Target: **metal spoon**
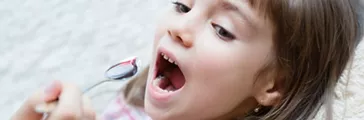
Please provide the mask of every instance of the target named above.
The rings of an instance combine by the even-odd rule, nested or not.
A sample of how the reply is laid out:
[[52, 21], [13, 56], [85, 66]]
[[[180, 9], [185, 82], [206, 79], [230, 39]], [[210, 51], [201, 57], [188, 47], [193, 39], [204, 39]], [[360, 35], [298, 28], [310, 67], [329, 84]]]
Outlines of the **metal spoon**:
[[[133, 76], [137, 73], [138, 69], [138, 62], [137, 57], [133, 57], [126, 59], [119, 63], [112, 66], [106, 70], [105, 75], [105, 77], [108, 79], [99, 82], [91, 86], [84, 90], [83, 89], [83, 94], [87, 93], [89, 91], [99, 85], [106, 82], [115, 81], [124, 80]], [[56, 100], [51, 102], [38, 105], [35, 107], [35, 111], [39, 113], [43, 113], [47, 115], [43, 115], [46, 116], [48, 115], [46, 114], [52, 112], [56, 107], [58, 104], [58, 99]]]

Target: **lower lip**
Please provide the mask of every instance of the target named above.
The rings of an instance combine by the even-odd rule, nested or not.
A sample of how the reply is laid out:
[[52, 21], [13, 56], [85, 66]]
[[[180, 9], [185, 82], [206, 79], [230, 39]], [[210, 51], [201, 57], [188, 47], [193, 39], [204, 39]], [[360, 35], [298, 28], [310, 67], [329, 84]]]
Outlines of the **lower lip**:
[[153, 78], [154, 79], [150, 81], [148, 87], [147, 87], [149, 95], [154, 101], [159, 102], [165, 103], [169, 101], [170, 101], [170, 99], [178, 94], [179, 94], [179, 93], [184, 87], [181, 88], [173, 92], [167, 92], [167, 93], [160, 90], [162, 88], [158, 88], [160, 87], [154, 85], [153, 82], [154, 82], [156, 78], [156, 74], [157, 74], [156, 72]]
[[149, 84], [148, 90], [151, 97], [155, 100], [161, 102], [166, 102], [170, 100], [172, 96], [173, 97], [176, 93], [177, 95], [177, 93], [180, 89], [173, 92], [169, 92], [167, 93], [163, 92], [160, 90], [158, 89], [162, 89], [154, 85], [153, 84], [153, 83], [155, 79], [153, 79]]

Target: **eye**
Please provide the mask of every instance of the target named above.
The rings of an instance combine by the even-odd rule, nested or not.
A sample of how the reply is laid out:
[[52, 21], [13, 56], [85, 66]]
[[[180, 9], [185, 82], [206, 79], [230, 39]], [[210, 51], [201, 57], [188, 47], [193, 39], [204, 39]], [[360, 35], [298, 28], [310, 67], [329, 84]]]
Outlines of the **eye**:
[[212, 24], [213, 28], [215, 29], [216, 33], [221, 39], [226, 40], [232, 40], [236, 38], [234, 35], [222, 27], [216, 24]]
[[192, 9], [182, 3], [178, 2], [173, 2], [174, 5], [175, 3], [175, 10], [180, 13], [187, 13]]

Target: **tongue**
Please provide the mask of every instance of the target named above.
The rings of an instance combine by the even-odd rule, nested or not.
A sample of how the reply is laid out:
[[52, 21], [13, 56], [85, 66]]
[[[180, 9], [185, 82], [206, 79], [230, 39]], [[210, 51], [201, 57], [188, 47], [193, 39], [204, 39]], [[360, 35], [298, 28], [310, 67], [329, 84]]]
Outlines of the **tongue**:
[[177, 89], [179, 89], [183, 86], [185, 82], [185, 78], [181, 71], [177, 66], [176, 68], [172, 69], [168, 77], [169, 77], [169, 79], [174, 87]]

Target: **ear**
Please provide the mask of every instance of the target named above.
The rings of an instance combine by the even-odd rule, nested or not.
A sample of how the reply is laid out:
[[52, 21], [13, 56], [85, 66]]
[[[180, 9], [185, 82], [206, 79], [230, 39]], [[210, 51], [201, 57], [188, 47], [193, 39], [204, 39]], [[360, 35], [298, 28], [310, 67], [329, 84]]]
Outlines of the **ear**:
[[258, 103], [263, 106], [274, 106], [278, 104], [279, 104], [282, 99], [283, 93], [283, 85], [281, 81], [283, 80], [279, 79], [259, 79], [255, 84], [254, 89], [255, 91], [254, 96]]

